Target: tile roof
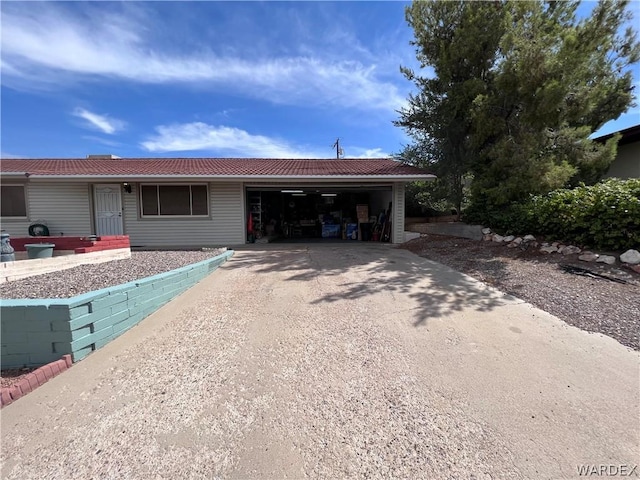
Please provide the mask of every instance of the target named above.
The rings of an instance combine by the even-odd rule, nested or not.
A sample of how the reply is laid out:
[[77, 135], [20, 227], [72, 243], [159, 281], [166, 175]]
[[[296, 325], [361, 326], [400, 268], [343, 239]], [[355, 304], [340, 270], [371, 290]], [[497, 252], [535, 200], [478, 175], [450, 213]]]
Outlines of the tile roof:
[[275, 159], [253, 158], [249, 159], [227, 158], [118, 158], [92, 159], [1, 159], [0, 164], [0, 174], [25, 173], [38, 176], [87, 176], [92, 177], [127, 176], [177, 176], [192, 177], [196, 176], [211, 177], [259, 177], [263, 176], [274, 177], [365, 177], [401, 177], [406, 176], [427, 178], [431, 176], [429, 172], [423, 169], [405, 165], [391, 159]]

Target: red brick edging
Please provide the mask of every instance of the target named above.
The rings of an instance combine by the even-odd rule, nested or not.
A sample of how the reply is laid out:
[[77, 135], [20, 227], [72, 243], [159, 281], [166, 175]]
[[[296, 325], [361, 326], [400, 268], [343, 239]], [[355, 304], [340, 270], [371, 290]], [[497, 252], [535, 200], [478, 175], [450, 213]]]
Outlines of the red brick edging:
[[71, 355], [67, 354], [62, 357], [62, 359], [56, 361], [40, 367], [27, 375], [17, 383], [8, 387], [2, 387], [0, 390], [0, 408], [10, 404], [29, 393], [72, 366], [72, 360]]

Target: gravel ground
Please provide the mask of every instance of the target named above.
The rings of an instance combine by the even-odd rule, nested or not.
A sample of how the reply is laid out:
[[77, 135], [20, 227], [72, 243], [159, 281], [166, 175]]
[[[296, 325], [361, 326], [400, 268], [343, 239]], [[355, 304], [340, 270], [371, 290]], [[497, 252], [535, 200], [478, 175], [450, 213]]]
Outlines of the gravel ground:
[[0, 387], [7, 387], [19, 382], [23, 378], [36, 368], [21, 368], [19, 369], [12, 369], [2, 370], [0, 378]]
[[[623, 270], [618, 266], [611, 266], [601, 263], [589, 263], [578, 260], [578, 255], [543, 254], [534, 249], [523, 251], [517, 248], [511, 249], [496, 243], [430, 234], [406, 243], [402, 247], [424, 257], [444, 264], [524, 300], [572, 325], [587, 331], [603, 333], [636, 350], [640, 350], [640, 275], [628, 270]], [[567, 273], [560, 268], [560, 264], [575, 265], [605, 275], [625, 280], [629, 284], [622, 284], [602, 279]]]
[[97, 264], [82, 265], [74, 268], [0, 284], [0, 298], [4, 299], [67, 298], [100, 289], [140, 279], [165, 272], [199, 262], [220, 254], [224, 250], [209, 250], [205, 251], [151, 251], [133, 252], [130, 259], [118, 260]]

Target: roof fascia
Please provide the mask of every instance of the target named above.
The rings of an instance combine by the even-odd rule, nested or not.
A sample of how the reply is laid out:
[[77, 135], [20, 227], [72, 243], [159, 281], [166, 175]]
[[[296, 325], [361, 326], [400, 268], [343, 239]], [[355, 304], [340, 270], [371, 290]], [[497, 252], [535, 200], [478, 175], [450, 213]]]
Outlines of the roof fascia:
[[[415, 175], [338, 175], [334, 176], [326, 175], [292, 175], [288, 176], [278, 175], [161, 175], [70, 175], [40, 174], [29, 174], [28, 178], [32, 180], [49, 181], [63, 180], [72, 181], [117, 181], [130, 182], [159, 180], [164, 181], [170, 180], [189, 181], [249, 181], [267, 180], [272, 181], [317, 181], [324, 182], [347, 181], [377, 182], [381, 181], [392, 182], [405, 182], [431, 180], [437, 177], [431, 174]], [[25, 176], [25, 173], [19, 175]]]

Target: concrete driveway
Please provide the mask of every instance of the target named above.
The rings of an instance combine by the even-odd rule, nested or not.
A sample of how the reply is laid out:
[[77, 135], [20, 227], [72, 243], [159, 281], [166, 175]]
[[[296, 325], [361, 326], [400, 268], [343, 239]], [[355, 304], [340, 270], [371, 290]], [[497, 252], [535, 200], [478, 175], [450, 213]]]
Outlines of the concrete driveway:
[[625, 467], [627, 474], [640, 460], [640, 356], [607, 337], [582, 332], [517, 299], [505, 295], [448, 268], [386, 245], [264, 245], [242, 250], [214, 274], [122, 336], [39, 389], [2, 410], [2, 477], [15, 479], [126, 478], [439, 478], [575, 478], [580, 468]]

